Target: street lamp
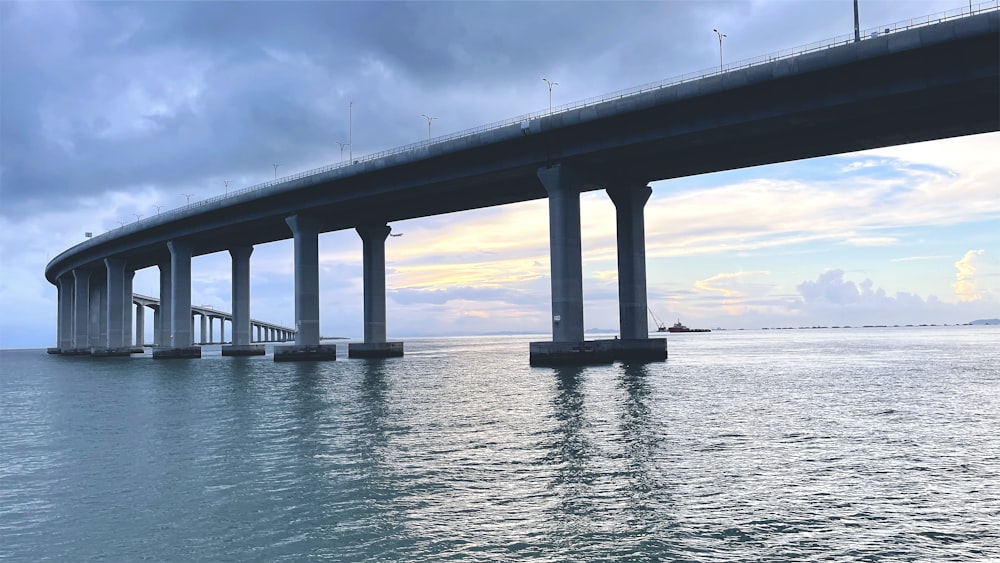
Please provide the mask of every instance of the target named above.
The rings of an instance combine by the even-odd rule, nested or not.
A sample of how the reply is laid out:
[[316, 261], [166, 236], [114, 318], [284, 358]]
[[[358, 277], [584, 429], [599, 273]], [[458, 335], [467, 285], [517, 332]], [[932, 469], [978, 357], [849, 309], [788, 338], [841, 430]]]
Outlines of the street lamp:
[[137, 213], [133, 214], [136, 216], [136, 222], [138, 222], [142, 217], [142, 215]]
[[436, 117], [432, 117], [425, 114], [421, 114], [423, 118], [427, 119], [428, 131], [428, 140], [432, 139], [431, 138], [431, 122], [436, 119], [439, 119]]
[[276, 181], [276, 171], [280, 164], [273, 164], [274, 170], [274, 178]]
[[349, 158], [352, 164], [353, 162], [353, 101], [349, 101], [349, 106]]
[[551, 114], [552, 108], [552, 88], [559, 83], [551, 81], [546, 78], [542, 78], [543, 81], [547, 83], [548, 87], [549, 99], [549, 111]]
[[228, 184], [232, 181], [230, 180], [223, 180], [225, 187], [225, 195], [228, 196]]
[[719, 43], [720, 55], [720, 72], [724, 71], [723, 70], [723, 38], [727, 38], [727, 35], [720, 32], [716, 29], [712, 30], [717, 34]]
[[854, 32], [855, 42], [860, 42], [859, 14], [858, 7], [858, 1], [854, 0], [853, 4], [854, 10]]
[[156, 207], [157, 215], [161, 212], [160, 211], [162, 206], [160, 205], [154, 205], [155, 209]]
[[190, 197], [195, 194], [180, 194], [187, 198], [187, 205], [190, 205]]
[[349, 145], [349, 143], [345, 142], [336, 141], [340, 148], [340, 152], [341, 164], [343, 161], [343, 151], [345, 146]]

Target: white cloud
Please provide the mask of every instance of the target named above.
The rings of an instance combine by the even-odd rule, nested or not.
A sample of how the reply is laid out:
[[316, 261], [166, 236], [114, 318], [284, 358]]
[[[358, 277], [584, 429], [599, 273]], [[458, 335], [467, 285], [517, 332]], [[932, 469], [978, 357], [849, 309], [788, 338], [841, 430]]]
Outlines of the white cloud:
[[960, 302], [994, 301], [1000, 293], [990, 288], [988, 284], [993, 283], [1000, 284], [995, 264], [991, 264], [984, 249], [966, 251], [962, 258], [954, 263], [956, 270], [954, 288], [956, 296]]

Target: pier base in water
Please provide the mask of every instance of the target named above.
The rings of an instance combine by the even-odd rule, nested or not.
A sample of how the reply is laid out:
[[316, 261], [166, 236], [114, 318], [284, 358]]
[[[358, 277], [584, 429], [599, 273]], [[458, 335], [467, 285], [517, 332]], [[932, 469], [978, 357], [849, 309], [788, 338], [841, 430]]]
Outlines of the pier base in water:
[[529, 364], [535, 366], [582, 365], [611, 363], [615, 361], [629, 362], [657, 362], [667, 360], [667, 339], [649, 339], [627, 340], [615, 339], [574, 342], [533, 342], [529, 344]]
[[199, 358], [201, 357], [201, 348], [197, 346], [193, 346], [189, 347], [176, 348], [170, 347], [154, 347], [153, 352], [153, 359], [176, 359]]
[[381, 342], [379, 343], [350, 343], [348, 346], [348, 358], [377, 358], [400, 357], [404, 355], [404, 342]]
[[327, 345], [304, 345], [276, 346], [274, 349], [274, 362], [293, 361], [329, 361], [336, 360], [336, 345], [331, 344]]
[[115, 348], [93, 348], [90, 354], [94, 357], [126, 357], [131, 355], [132, 351], [131, 347], [119, 347]]
[[265, 355], [265, 345], [254, 345], [237, 345], [221, 346], [221, 352], [222, 356], [244, 356]]

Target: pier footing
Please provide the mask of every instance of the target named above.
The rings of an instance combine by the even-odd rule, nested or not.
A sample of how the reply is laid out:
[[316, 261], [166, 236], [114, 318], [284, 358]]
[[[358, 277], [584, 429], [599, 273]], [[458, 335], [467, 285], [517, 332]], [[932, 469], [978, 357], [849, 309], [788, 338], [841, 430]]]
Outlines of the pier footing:
[[66, 356], [80, 356], [84, 355], [89, 356], [91, 355], [91, 348], [69, 348], [67, 349], [60, 349], [59, 354]]
[[337, 346], [334, 344], [326, 345], [304, 345], [276, 346], [274, 349], [274, 362], [293, 361], [321, 361], [336, 360], [336, 352]]
[[221, 346], [221, 352], [222, 356], [246, 356], [265, 355], [265, 345], [254, 345], [237, 345]]
[[54, 355], [58, 355], [63, 353], [61, 349], [57, 347], [51, 347], [47, 348], [47, 354]]
[[404, 355], [404, 342], [382, 342], [380, 343], [349, 343], [348, 348], [348, 358], [377, 358], [400, 357]]
[[126, 357], [131, 355], [132, 351], [131, 347], [119, 347], [115, 348], [93, 348], [90, 354], [94, 357]]
[[201, 358], [201, 348], [197, 346], [192, 346], [190, 347], [177, 348], [167, 347], [153, 347], [153, 359], [173, 359], [196, 358]]
[[529, 364], [535, 366], [582, 365], [611, 363], [615, 361], [630, 362], [657, 362], [667, 360], [667, 339], [649, 339], [627, 340], [616, 339], [614, 340], [599, 340], [576, 342], [533, 342], [529, 344]]

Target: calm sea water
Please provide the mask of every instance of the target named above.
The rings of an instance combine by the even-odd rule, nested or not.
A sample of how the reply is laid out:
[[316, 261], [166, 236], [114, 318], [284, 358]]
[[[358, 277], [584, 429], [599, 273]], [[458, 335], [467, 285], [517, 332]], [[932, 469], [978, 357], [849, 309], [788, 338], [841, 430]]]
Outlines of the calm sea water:
[[554, 369], [527, 366], [527, 338], [465, 338], [406, 341], [407, 357], [393, 360], [278, 364], [266, 358], [223, 358], [211, 348], [201, 360], [153, 361], [149, 356], [117, 359], [63, 358], [36, 351], [0, 351], [0, 559], [15, 561], [435, 561], [447, 559], [509, 561], [983, 561], [1000, 559], [1000, 329], [985, 327], [719, 332], [670, 336], [670, 360], [661, 364]]

